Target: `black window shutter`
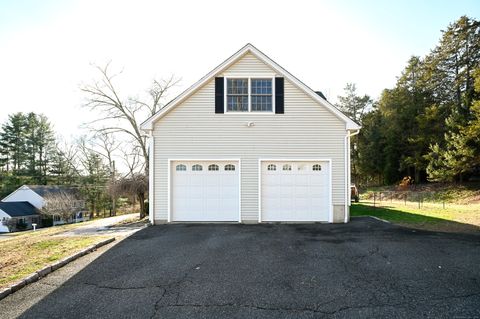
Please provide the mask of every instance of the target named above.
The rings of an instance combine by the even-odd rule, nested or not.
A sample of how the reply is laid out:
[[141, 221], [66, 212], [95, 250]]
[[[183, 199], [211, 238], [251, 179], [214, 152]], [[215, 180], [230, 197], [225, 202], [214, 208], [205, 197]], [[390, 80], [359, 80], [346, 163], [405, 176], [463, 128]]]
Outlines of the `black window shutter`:
[[278, 114], [284, 114], [284, 78], [282, 77], [276, 77], [275, 80], [275, 113]]
[[215, 80], [215, 113], [224, 113], [224, 78], [222, 77], [216, 77]]

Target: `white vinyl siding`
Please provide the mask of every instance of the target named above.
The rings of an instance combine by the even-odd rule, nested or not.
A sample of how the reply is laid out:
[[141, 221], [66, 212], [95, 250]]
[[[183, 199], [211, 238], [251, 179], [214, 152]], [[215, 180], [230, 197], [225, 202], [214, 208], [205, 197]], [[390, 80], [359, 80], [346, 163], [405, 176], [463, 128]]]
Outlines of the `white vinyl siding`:
[[[241, 158], [241, 221], [258, 221], [258, 164], [260, 158], [304, 159], [327, 158], [332, 160], [332, 205], [345, 206], [345, 178], [344, 147], [346, 131], [345, 123], [285, 78], [284, 100], [285, 114], [245, 112], [245, 114], [214, 114], [214, 78], [191, 96], [154, 124], [155, 152], [154, 178], [155, 196], [154, 206], [155, 220], [167, 220], [168, 202], [168, 159], [195, 158]], [[242, 75], [254, 77], [275, 76], [275, 72], [251, 54], [247, 54], [219, 76]], [[254, 122], [253, 126], [247, 127], [247, 122]]]
[[247, 53], [239, 60], [231, 66], [224, 72], [220, 76], [226, 76], [224, 77], [233, 76], [247, 76], [245, 77], [254, 76], [261, 77], [267, 75], [271, 76], [275, 75], [275, 71], [268, 66], [264, 63], [256, 58], [253, 54]]
[[8, 202], [26, 201], [28, 202], [32, 205], [38, 209], [42, 209], [44, 205], [44, 201], [43, 197], [42, 197], [32, 190], [26, 186], [22, 186], [1, 201]]

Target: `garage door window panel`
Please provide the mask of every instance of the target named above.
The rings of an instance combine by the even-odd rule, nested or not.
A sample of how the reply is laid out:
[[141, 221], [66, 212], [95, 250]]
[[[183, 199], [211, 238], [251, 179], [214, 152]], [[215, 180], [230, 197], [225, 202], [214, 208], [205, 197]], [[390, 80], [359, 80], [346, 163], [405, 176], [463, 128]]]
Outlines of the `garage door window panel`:
[[198, 164], [196, 164], [192, 166], [192, 171], [202, 171], [203, 169], [202, 165]]
[[208, 166], [208, 171], [219, 171], [219, 166], [215, 164], [212, 164]]
[[180, 164], [176, 166], [176, 171], [186, 171], [187, 169], [186, 165], [182, 164]]

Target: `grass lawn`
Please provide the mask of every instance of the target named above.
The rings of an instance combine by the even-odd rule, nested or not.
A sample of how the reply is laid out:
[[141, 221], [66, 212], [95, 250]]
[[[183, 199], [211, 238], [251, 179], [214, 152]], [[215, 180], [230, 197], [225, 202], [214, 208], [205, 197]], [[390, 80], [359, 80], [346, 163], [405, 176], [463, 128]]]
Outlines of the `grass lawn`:
[[0, 287], [5, 287], [42, 268], [47, 265], [64, 258], [78, 251], [102, 240], [108, 238], [105, 236], [77, 236], [73, 237], [61, 236], [61, 233], [71, 229], [86, 224], [80, 223], [41, 229], [34, 232], [32, 231], [15, 233], [5, 239], [0, 239]]
[[381, 207], [374, 207], [372, 202], [366, 202], [356, 203], [351, 206], [351, 216], [373, 216], [404, 226], [421, 229], [436, 231], [459, 232], [480, 233], [480, 204], [471, 204], [467, 205], [455, 204], [448, 204], [444, 209], [442, 205], [426, 204], [424, 207], [418, 208], [415, 203], [410, 203], [406, 205], [401, 201], [384, 202]]

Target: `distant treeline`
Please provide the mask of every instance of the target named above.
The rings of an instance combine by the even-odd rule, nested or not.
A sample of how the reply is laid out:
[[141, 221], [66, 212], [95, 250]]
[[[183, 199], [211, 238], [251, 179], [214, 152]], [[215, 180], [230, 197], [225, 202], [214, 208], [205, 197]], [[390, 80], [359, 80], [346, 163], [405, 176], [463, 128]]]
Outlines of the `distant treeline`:
[[338, 107], [348, 114], [363, 126], [360, 134], [352, 139], [353, 181], [362, 184], [391, 184], [399, 181], [406, 176], [411, 176], [416, 182], [435, 181], [465, 181], [480, 174], [480, 21], [463, 16], [443, 31], [439, 44], [424, 57], [412, 56], [393, 88], [384, 90], [379, 100], [374, 102], [367, 96], [359, 97], [355, 92], [355, 85], [347, 85], [345, 96], [340, 97]]
[[68, 179], [64, 181], [67, 176], [71, 175], [59, 148], [54, 132], [50, 123], [45, 116], [33, 113], [17, 113], [9, 115], [7, 121], [1, 125], [0, 132], [0, 172], [2, 180], [1, 193], [9, 192], [12, 187], [18, 186], [18, 181], [28, 184], [46, 184], [52, 182], [56, 184], [62, 184], [69, 183]]

